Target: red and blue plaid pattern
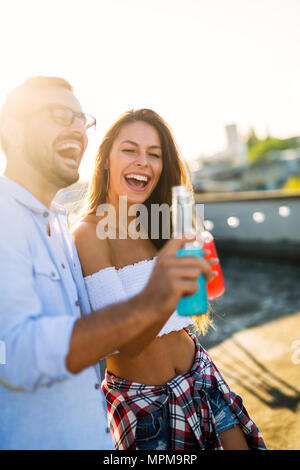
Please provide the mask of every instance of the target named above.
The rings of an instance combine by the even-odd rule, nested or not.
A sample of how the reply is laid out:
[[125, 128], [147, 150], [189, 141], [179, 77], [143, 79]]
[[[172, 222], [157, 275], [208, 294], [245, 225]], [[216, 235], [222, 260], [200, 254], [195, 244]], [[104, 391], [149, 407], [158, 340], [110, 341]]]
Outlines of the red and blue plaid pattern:
[[266, 449], [263, 439], [256, 425], [251, 419], [243, 405], [241, 397], [232, 392], [208, 354], [201, 346], [196, 336], [189, 333], [195, 343], [196, 351], [194, 363], [190, 371], [176, 377], [163, 386], [150, 386], [137, 383], [118, 378], [106, 371], [106, 376], [101, 385], [106, 397], [108, 409], [108, 424], [116, 450], [139, 450], [135, 438], [136, 425], [140, 417], [144, 416], [162, 407], [167, 403], [169, 407], [172, 450], [188, 450], [190, 441], [198, 442], [199, 450], [223, 450], [219, 435], [216, 431], [215, 422], [207, 395], [209, 389], [218, 388], [223, 396], [225, 401], [239, 421], [250, 449], [259, 450]]

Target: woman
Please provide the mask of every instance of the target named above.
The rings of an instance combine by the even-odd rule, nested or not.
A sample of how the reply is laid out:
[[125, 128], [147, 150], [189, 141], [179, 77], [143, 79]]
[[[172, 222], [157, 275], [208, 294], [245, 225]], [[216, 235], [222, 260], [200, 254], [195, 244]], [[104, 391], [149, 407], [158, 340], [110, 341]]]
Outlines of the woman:
[[[158, 237], [153, 237], [153, 219], [150, 214], [153, 204], [171, 204], [171, 186], [182, 184], [190, 185], [188, 175], [168, 126], [161, 117], [151, 110], [142, 109], [125, 113], [108, 130], [98, 150], [93, 177], [89, 190], [85, 215], [73, 231], [92, 308], [96, 310], [110, 303], [117, 302], [136, 294], [145, 286], [153, 268], [157, 251], [165, 242], [163, 235], [165, 225], [155, 226]], [[136, 358], [128, 351], [117, 352], [107, 358], [107, 369], [103, 387], [107, 399], [110, 431], [117, 449], [234, 449], [265, 448], [258, 430], [242, 406], [240, 398], [232, 393], [208, 355], [199, 344], [198, 339], [186, 329], [194, 321], [188, 317], [181, 317], [174, 312], [157, 337]], [[142, 236], [137, 238], [133, 225], [135, 204], [144, 204], [148, 210], [147, 220], [143, 220], [139, 227]], [[121, 213], [120, 196], [127, 197], [128, 210], [125, 219]], [[114, 210], [106, 220], [103, 209], [108, 202]], [[108, 221], [109, 237], [102, 227]], [[169, 215], [163, 222], [169, 223]]]

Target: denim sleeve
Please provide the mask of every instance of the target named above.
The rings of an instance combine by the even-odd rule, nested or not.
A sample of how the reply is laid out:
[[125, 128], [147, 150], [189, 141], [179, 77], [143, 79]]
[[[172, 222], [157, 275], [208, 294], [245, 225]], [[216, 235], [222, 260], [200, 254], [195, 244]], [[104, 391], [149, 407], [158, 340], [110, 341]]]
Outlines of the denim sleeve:
[[[0, 204], [0, 217], [1, 221], [0, 236], [0, 340], [5, 343], [6, 355], [6, 364], [0, 364], [0, 383], [6, 387], [30, 391], [42, 386], [50, 386], [56, 381], [65, 379], [73, 375], [66, 368], [65, 361], [76, 317], [56, 311], [50, 316], [44, 316], [42, 309], [42, 305], [35, 287], [30, 249], [26, 233], [26, 220], [22, 215], [22, 211], [16, 211], [13, 204], [5, 204], [3, 200]], [[32, 238], [35, 233], [31, 233]]]

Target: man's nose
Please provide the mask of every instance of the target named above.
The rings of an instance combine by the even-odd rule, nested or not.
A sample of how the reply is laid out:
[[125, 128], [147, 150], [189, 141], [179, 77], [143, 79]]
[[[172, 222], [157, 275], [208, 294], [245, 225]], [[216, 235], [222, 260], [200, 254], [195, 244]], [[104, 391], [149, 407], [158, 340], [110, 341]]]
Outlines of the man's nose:
[[86, 129], [84, 124], [80, 119], [76, 118], [75, 118], [73, 122], [69, 127], [70, 133], [74, 135], [74, 138], [76, 138], [83, 141], [87, 141], [88, 139], [86, 132]]
[[71, 131], [77, 132], [83, 134], [87, 133], [86, 132], [85, 124], [82, 119], [81, 119], [78, 117], [74, 117], [74, 119], [70, 127], [73, 130]]

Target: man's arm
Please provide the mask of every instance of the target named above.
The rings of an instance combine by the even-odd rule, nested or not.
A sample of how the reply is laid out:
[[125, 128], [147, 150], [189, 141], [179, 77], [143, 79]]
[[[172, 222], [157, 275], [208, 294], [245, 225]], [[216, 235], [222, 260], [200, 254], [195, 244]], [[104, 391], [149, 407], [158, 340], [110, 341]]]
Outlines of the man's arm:
[[159, 254], [149, 282], [141, 294], [124, 302], [107, 307], [77, 321], [74, 328], [66, 361], [68, 370], [75, 373], [94, 363], [101, 358], [105, 357], [117, 349], [130, 356], [137, 355], [154, 339], [161, 328], [175, 309], [178, 302], [182, 295], [192, 295], [198, 288], [197, 280], [202, 271], [209, 281], [213, 276], [209, 264], [205, 261], [195, 257], [176, 257], [175, 254], [186, 240], [170, 240]]

